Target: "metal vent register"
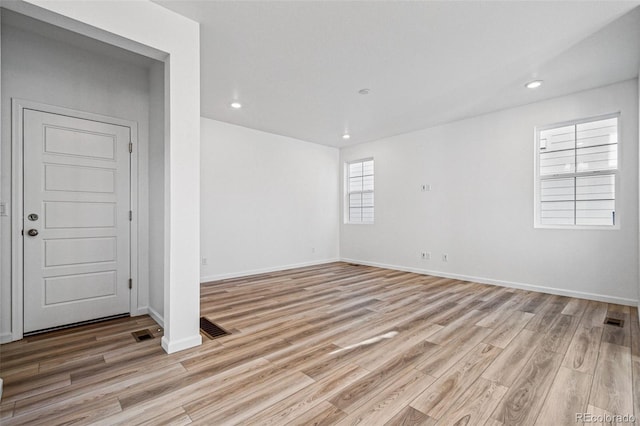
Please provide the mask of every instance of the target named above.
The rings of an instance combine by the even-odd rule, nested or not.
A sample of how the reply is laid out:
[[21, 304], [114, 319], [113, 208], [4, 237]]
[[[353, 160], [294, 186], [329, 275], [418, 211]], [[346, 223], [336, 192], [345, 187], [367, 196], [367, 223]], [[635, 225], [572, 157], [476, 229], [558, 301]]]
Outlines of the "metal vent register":
[[204, 317], [200, 317], [200, 329], [205, 335], [211, 339], [213, 339], [227, 335], [231, 334], [220, 327], [210, 321]]

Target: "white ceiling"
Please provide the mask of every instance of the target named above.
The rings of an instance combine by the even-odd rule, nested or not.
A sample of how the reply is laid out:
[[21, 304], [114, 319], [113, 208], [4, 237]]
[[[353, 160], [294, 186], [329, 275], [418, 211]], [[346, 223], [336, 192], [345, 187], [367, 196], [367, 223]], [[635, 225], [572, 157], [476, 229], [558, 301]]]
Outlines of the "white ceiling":
[[[331, 146], [339, 147], [385, 137], [635, 77], [640, 66], [640, 1], [564, 2], [378, 2], [301, 1], [277, 2], [158, 0], [159, 4], [201, 23], [201, 61], [202, 115], [214, 119]], [[535, 91], [524, 89], [524, 83], [535, 78], [543, 79], [545, 84]], [[243, 103], [243, 108], [235, 111], [228, 106], [234, 99]], [[341, 138], [343, 131], [353, 134], [348, 142]], [[370, 95], [357, 94], [361, 88], [370, 88]]]

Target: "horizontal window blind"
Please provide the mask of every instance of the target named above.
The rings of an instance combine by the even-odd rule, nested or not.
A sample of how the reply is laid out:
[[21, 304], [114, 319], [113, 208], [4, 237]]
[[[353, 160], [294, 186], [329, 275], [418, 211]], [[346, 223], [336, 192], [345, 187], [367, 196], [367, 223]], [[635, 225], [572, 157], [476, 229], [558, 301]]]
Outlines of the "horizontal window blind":
[[374, 163], [372, 159], [348, 163], [347, 170], [348, 206], [348, 221], [354, 223], [374, 223]]
[[618, 117], [616, 116], [544, 129], [538, 133], [538, 193], [539, 213], [538, 222], [542, 225], [599, 225], [610, 226], [615, 224], [616, 175], [618, 167]]

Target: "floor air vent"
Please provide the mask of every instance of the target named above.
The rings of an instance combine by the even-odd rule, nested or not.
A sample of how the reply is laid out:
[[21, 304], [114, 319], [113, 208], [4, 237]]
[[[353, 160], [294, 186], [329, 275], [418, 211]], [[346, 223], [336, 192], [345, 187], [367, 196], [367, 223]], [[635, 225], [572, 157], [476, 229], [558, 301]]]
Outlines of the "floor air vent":
[[149, 340], [154, 338], [154, 335], [148, 330], [137, 330], [139, 331], [132, 332], [132, 334], [136, 341], [139, 342]]
[[604, 323], [604, 324], [611, 325], [619, 327], [623, 327], [624, 323], [624, 320], [622, 319], [613, 318], [609, 317], [606, 317]]
[[220, 327], [210, 321], [204, 317], [200, 317], [200, 327], [201, 331], [211, 339], [213, 339], [227, 335], [231, 334]]

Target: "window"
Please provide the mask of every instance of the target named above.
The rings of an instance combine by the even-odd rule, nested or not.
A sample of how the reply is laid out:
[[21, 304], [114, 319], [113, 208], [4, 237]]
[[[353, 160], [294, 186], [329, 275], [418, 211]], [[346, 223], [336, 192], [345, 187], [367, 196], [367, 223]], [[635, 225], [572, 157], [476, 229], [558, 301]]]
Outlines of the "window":
[[349, 223], [374, 223], [374, 163], [373, 159], [367, 159], [365, 160], [359, 160], [355, 162], [347, 163], [347, 180], [346, 184], [347, 188], [347, 200], [348, 208], [347, 215]]
[[536, 176], [536, 196], [537, 226], [569, 228], [573, 227], [612, 226], [616, 225], [616, 185], [618, 166], [618, 114], [546, 127], [537, 130], [536, 155], [537, 159]]

